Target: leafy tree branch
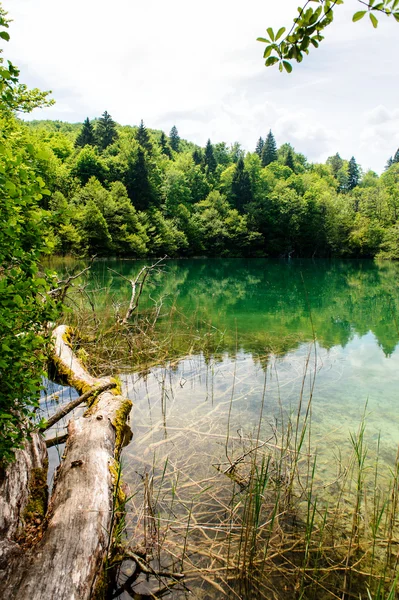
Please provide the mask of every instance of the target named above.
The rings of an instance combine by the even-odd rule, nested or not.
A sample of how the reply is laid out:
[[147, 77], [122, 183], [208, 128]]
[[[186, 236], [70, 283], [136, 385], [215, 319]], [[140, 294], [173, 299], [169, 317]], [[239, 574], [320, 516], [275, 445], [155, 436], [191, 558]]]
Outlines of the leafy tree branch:
[[[258, 37], [258, 41], [267, 44], [264, 52], [265, 66], [278, 65], [280, 72], [284, 70], [291, 74], [292, 70], [292, 61], [302, 62], [304, 54], [309, 54], [311, 47], [318, 48], [324, 37], [321, 33], [333, 22], [335, 6], [344, 4], [344, 0], [308, 0], [303, 6], [298, 8], [298, 15], [293, 21], [293, 25], [286, 35], [286, 27], [281, 27], [275, 32], [270, 26], [266, 29], [268, 37]], [[367, 13], [374, 28], [378, 27], [378, 19], [376, 14], [381, 13], [388, 17], [392, 17], [399, 22], [399, 0], [383, 0], [379, 2], [375, 0], [356, 0], [367, 8], [353, 14], [353, 22], [360, 21]], [[310, 4], [317, 4], [315, 8]]]

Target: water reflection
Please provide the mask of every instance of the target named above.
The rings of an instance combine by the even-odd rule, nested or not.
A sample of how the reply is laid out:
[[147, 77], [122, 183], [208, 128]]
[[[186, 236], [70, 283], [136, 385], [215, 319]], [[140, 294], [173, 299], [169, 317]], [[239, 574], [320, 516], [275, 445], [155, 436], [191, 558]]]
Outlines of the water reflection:
[[[193, 318], [199, 331], [210, 324], [224, 334], [220, 349], [234, 352], [237, 346], [247, 352], [263, 354], [267, 351], [285, 352], [312, 338], [312, 322], [318, 342], [326, 349], [337, 345], [346, 346], [356, 334], [363, 336], [371, 331], [387, 357], [392, 354], [399, 342], [399, 267], [396, 263], [377, 264], [370, 261], [282, 261], [263, 259], [198, 259], [193, 260], [167, 261], [164, 272], [157, 275], [149, 286], [142, 307], [149, 307], [156, 299], [163, 298], [165, 307], [173, 304], [178, 312]], [[96, 263], [93, 274], [92, 286], [112, 290], [116, 301], [127, 300], [130, 291], [124, 280], [108, 270], [108, 261]], [[143, 264], [139, 261], [113, 261], [111, 267], [127, 277], [132, 277]], [[181, 326], [177, 319], [176, 327]]]
[[[215, 526], [223, 533], [223, 507], [230, 506], [233, 486], [223, 474], [223, 469], [259, 441], [270, 454], [282, 443], [282, 433], [296, 418], [299, 400], [302, 396], [301, 422], [311, 397], [311, 443], [306, 451], [318, 456], [314, 491], [327, 502], [339, 489], [352, 448], [349, 434], [358, 430], [362, 415], [366, 415], [366, 440], [370, 465], [374, 459], [380, 434], [380, 466], [384, 477], [389, 478], [389, 468], [393, 465], [399, 440], [398, 419], [399, 349], [394, 351], [388, 361], [372, 332], [362, 336], [353, 333], [345, 348], [338, 346], [326, 349], [319, 344], [304, 343], [284, 356], [269, 355], [266, 362], [257, 360], [250, 354], [239, 351], [233, 360], [227, 353], [221, 360], [207, 360], [202, 355], [186, 357], [171, 369], [167, 366], [155, 369], [143, 376], [136, 374], [124, 376], [124, 384], [134, 404], [133, 417], [135, 437], [124, 453], [124, 478], [135, 494], [128, 518], [129, 542], [135, 546], [144, 544], [143, 478], [150, 473], [157, 510], [157, 523], [162, 536], [162, 561], [174, 566], [173, 555], [181, 551], [185, 532], [190, 531], [190, 546], [193, 556], [184, 567], [187, 571], [203, 568], [205, 563], [195, 554], [203, 542], [201, 535], [214, 535]], [[217, 598], [199, 576], [189, 584], [198, 598]], [[174, 590], [172, 598], [189, 598], [185, 590]], [[135, 592], [148, 592], [148, 582], [143, 586], [139, 582]]]

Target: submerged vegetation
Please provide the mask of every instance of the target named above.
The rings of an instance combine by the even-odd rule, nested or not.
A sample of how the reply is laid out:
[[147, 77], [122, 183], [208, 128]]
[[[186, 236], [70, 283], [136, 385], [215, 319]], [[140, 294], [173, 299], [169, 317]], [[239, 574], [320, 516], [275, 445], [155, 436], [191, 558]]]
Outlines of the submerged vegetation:
[[[134, 437], [124, 454], [123, 480], [130, 488], [120, 507], [126, 511], [126, 532], [117, 534], [118, 551], [108, 566], [116, 579], [109, 597], [140, 597], [206, 598], [341, 599], [394, 600], [396, 585], [398, 529], [398, 461], [394, 447], [382, 437], [368, 434], [370, 406], [358, 412], [339, 435], [320, 429], [320, 417], [334, 397], [333, 391], [320, 408], [313, 400], [322, 365], [327, 372], [332, 367], [319, 348], [348, 344], [355, 334], [363, 335], [371, 328], [388, 355], [397, 345], [398, 332], [390, 338], [397, 311], [393, 281], [396, 264], [325, 263], [319, 274], [326, 272], [323, 281], [313, 279], [316, 267], [311, 261], [296, 265], [260, 261], [259, 277], [263, 274], [267, 285], [260, 283], [245, 261], [187, 261], [187, 265], [169, 262], [153, 271], [129, 326], [118, 328], [113, 326], [128, 309], [131, 291], [128, 282], [140, 272], [141, 264], [96, 262], [90, 280], [77, 287], [70, 301], [74, 308], [68, 317], [82, 332], [77, 345], [92, 362], [89, 367], [104, 373], [115, 363], [134, 405]], [[226, 303], [224, 329], [216, 328], [218, 296], [207, 300], [207, 292], [218, 280], [226, 296], [231, 289], [231, 321]], [[262, 318], [257, 321], [257, 341], [252, 331], [244, 337], [252, 317], [241, 318], [240, 303], [255, 307], [262, 296]], [[277, 358], [300, 346], [303, 350], [285, 366]], [[275, 297], [276, 275], [282, 281], [291, 280], [286, 292]], [[385, 337], [382, 321], [387, 312], [389, 291], [393, 294]], [[296, 380], [289, 405], [284, 399], [284, 389]], [[377, 280], [381, 286], [386, 277], [386, 291], [376, 296]], [[275, 318], [275, 330], [270, 332], [269, 314]], [[253, 359], [258, 366], [256, 378], [250, 365]], [[205, 382], [206, 398], [196, 380]], [[93, 340], [94, 329], [101, 334]]]

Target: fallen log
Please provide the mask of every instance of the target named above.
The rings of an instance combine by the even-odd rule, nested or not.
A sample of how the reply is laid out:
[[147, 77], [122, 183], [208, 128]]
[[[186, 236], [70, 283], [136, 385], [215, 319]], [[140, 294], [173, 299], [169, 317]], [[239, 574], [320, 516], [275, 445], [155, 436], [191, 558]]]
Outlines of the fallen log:
[[[0, 564], [0, 597], [10, 600], [41, 600], [45, 598], [61, 600], [87, 600], [101, 596], [101, 587], [103, 583], [103, 568], [112, 537], [113, 509], [119, 454], [128, 430], [126, 423], [132, 404], [117, 388], [98, 392], [83, 416], [71, 420], [68, 425], [68, 436], [62, 462], [57, 471], [50, 501], [43, 513], [43, 519], [34, 517], [34, 521], [40, 526], [33, 544], [25, 550], [23, 542], [27, 541], [17, 533], [22, 524], [26, 527], [26, 509], [29, 505], [29, 496], [19, 507], [17, 499], [22, 489], [27, 489], [32, 470], [29, 460], [18, 453], [17, 462], [13, 464], [4, 477], [7, 487], [2, 508], [12, 495], [11, 512], [0, 521], [0, 532], [4, 532], [5, 543], [2, 552], [3, 560]], [[75, 356], [69, 342], [70, 331], [63, 325], [54, 330], [54, 360], [58, 373], [81, 394], [95, 390], [113, 383], [109, 378], [93, 378]], [[36, 434], [42, 460], [45, 465], [45, 441]], [[9, 481], [15, 468], [23, 474], [11, 486]]]

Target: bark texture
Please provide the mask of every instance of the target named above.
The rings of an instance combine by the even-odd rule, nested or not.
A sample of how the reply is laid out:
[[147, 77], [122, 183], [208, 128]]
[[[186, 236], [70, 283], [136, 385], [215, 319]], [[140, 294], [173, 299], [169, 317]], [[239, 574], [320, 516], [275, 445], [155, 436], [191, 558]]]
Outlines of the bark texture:
[[33, 470], [40, 469], [47, 470], [47, 452], [44, 440], [39, 434], [34, 434], [30, 442], [26, 444], [25, 448], [17, 452], [15, 461], [0, 477], [0, 579], [10, 560], [19, 554], [21, 550], [19, 545], [14, 541], [18, 536], [19, 531], [24, 527], [24, 514], [28, 504], [30, 494], [31, 474]]
[[[98, 586], [111, 535], [113, 498], [117, 472], [117, 461], [126, 431], [126, 421], [131, 409], [131, 402], [114, 390], [101, 391], [83, 416], [68, 423], [68, 437], [63, 460], [57, 472], [53, 491], [46, 515], [42, 537], [36, 545], [24, 553], [23, 557], [16, 551], [8, 562], [8, 568], [0, 574], [0, 596], [12, 600], [41, 600], [45, 598], [61, 600], [88, 600], [94, 597]], [[93, 378], [81, 364], [73, 353], [68, 343], [68, 329], [62, 326], [54, 331], [56, 365], [61, 374], [81, 393], [87, 392], [89, 388], [101, 386], [111, 380]], [[15, 526], [8, 526], [11, 539], [15, 532]], [[7, 522], [16, 520], [10, 517]]]

